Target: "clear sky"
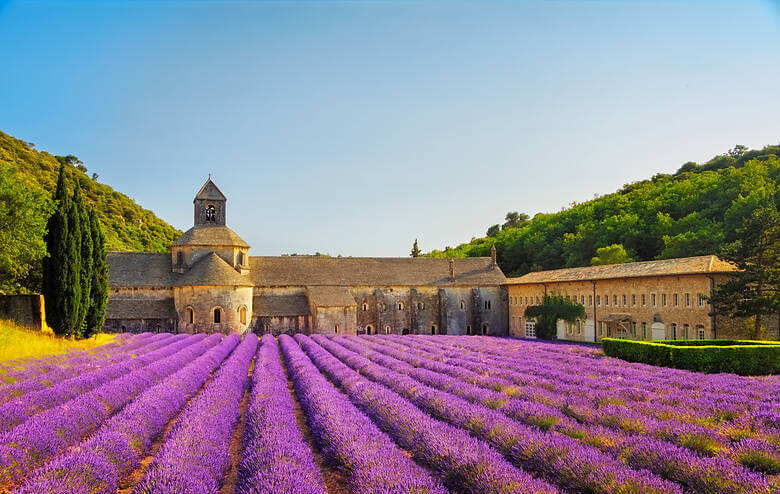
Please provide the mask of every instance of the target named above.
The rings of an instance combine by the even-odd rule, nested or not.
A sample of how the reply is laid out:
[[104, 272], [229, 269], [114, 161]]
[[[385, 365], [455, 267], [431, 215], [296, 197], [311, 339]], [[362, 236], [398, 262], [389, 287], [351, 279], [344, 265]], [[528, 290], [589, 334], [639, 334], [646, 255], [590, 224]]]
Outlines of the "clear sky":
[[684, 161], [704, 161], [740, 143], [753, 148], [780, 142], [780, 4], [776, 1], [489, 1], [116, 1], [0, 2], [0, 129], [53, 154], [76, 154], [99, 178], [182, 230], [192, 226], [192, 198], [209, 174], [228, 197], [228, 224], [253, 246], [253, 255], [323, 252], [357, 256], [407, 256], [415, 236], [425, 251], [482, 236], [488, 225], [501, 222], [506, 211], [550, 212], [660, 172], [674, 172]]

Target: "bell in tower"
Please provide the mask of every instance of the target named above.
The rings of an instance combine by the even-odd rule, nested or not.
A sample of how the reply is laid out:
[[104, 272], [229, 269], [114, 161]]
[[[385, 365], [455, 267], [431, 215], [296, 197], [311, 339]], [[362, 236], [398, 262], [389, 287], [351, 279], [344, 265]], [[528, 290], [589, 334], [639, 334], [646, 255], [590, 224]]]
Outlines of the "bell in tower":
[[207, 226], [226, 226], [226, 198], [216, 185], [209, 178], [194, 198], [194, 227]]

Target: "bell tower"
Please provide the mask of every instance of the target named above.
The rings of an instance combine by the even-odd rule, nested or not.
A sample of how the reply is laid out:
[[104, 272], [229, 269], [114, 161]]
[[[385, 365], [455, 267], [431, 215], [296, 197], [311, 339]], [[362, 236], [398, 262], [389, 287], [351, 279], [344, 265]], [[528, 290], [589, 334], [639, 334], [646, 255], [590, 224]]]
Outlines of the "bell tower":
[[226, 226], [226, 197], [212, 181], [210, 177], [209, 178], [194, 198], [194, 227]]

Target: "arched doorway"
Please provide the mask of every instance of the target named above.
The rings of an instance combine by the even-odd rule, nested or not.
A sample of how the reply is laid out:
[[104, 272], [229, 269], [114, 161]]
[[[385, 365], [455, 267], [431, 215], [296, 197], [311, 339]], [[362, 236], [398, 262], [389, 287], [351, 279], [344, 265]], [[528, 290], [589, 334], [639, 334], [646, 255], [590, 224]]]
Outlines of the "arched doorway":
[[407, 335], [409, 334], [409, 330], [410, 329], [406, 328], [402, 330], [402, 335]]
[[373, 329], [371, 325], [367, 325], [366, 328], [366, 334], [369, 335], [371, 334]]
[[482, 335], [487, 335], [488, 333], [488, 325], [487, 323], [483, 323], [482, 326]]
[[472, 333], [472, 329], [471, 325], [467, 325], [466, 328], [466, 333], [467, 335], [471, 335]]

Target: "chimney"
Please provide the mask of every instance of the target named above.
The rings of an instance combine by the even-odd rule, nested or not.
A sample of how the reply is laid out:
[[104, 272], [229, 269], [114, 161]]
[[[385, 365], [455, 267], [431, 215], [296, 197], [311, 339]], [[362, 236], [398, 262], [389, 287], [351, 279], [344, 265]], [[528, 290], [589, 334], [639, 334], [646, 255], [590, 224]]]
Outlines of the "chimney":
[[449, 275], [451, 279], [454, 279], [455, 277], [454, 266], [454, 260], [455, 259], [451, 258], [449, 260]]
[[497, 253], [496, 248], [494, 243], [491, 248], [491, 267], [495, 268], [497, 265]]

